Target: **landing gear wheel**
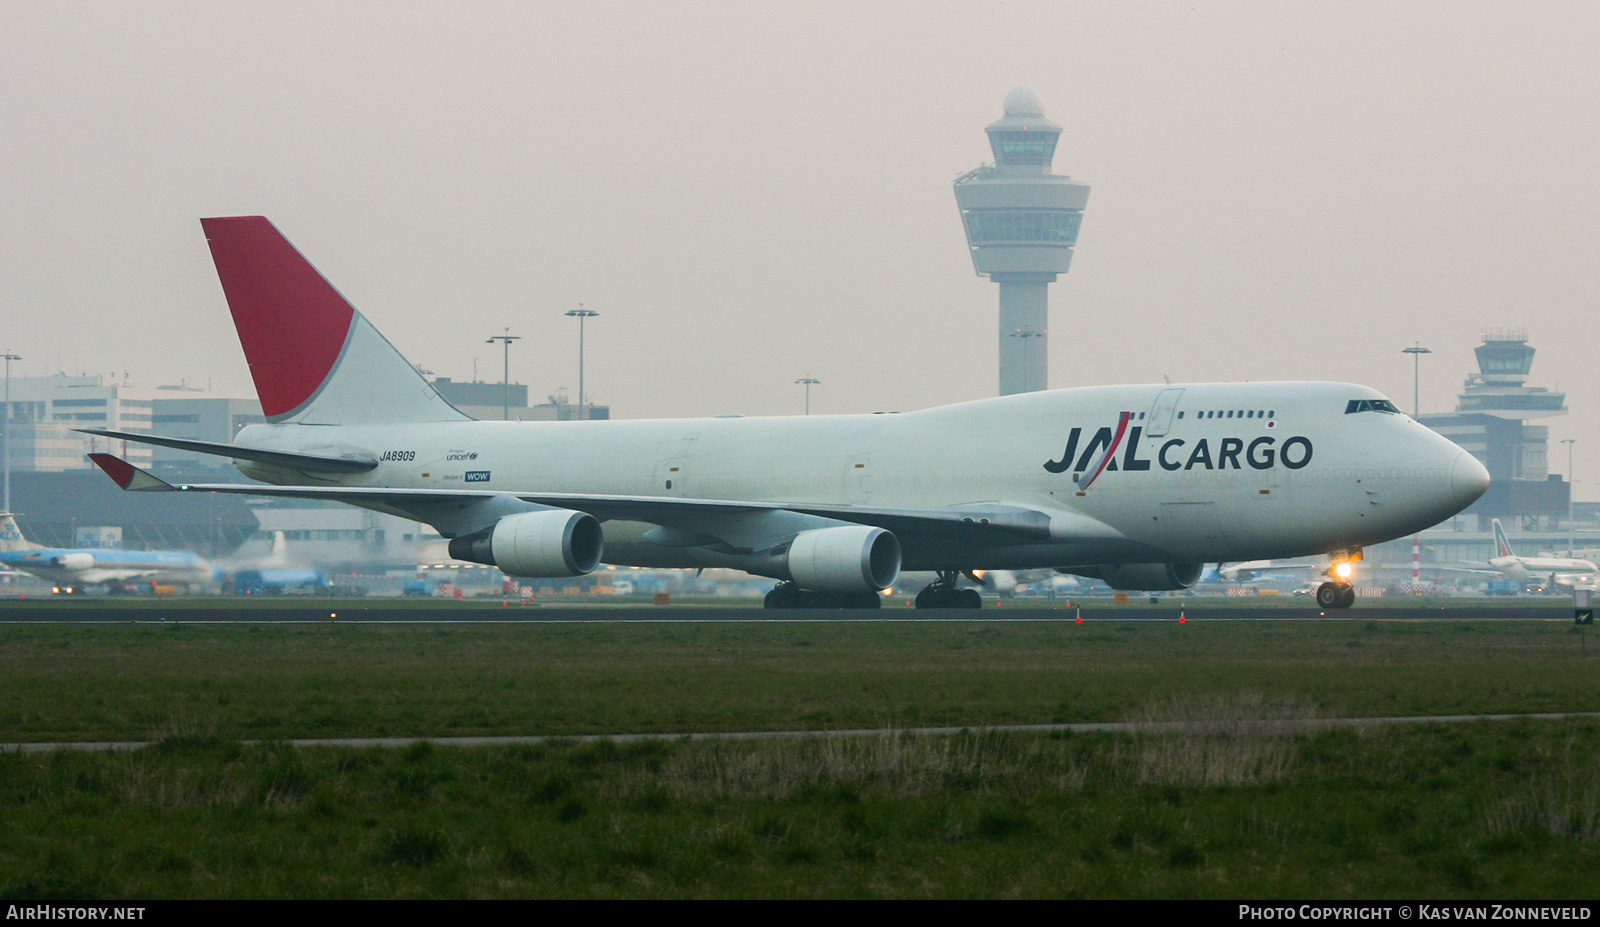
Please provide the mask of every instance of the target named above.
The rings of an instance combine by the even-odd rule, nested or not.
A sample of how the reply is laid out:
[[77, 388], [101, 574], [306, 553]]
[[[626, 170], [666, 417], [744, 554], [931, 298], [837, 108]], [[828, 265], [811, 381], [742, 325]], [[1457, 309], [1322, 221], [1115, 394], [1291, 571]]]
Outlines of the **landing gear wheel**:
[[1354, 588], [1350, 584], [1343, 583], [1327, 582], [1318, 586], [1316, 592], [1316, 600], [1319, 606], [1326, 609], [1348, 609], [1354, 604], [1356, 596]]
[[881, 598], [876, 592], [842, 593], [827, 593], [803, 589], [791, 582], [785, 581], [775, 586], [765, 597], [764, 607], [770, 609], [797, 609], [801, 608], [830, 609], [875, 609], [881, 607]]
[[792, 583], [780, 582], [765, 596], [764, 607], [768, 609], [784, 609], [805, 607], [804, 599], [806, 594]]
[[958, 590], [955, 585], [960, 575], [959, 571], [948, 571], [940, 570], [935, 581], [918, 593], [914, 601], [915, 607], [919, 609], [980, 609], [982, 605], [981, 595], [974, 589]]

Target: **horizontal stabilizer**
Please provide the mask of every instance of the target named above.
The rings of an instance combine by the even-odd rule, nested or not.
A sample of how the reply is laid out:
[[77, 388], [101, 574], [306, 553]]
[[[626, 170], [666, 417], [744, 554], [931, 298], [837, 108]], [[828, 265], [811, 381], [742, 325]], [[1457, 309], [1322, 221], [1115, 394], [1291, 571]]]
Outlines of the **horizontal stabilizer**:
[[85, 433], [211, 455], [246, 460], [313, 473], [360, 473], [375, 469], [378, 463], [374, 458], [363, 456], [333, 457], [276, 451], [220, 443], [96, 429], [78, 429]]

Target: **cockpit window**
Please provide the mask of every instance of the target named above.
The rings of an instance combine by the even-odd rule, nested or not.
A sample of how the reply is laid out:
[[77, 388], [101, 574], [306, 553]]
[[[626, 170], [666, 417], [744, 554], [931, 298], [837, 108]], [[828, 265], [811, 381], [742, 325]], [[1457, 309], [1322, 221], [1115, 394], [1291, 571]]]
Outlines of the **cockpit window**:
[[1348, 401], [1344, 414], [1350, 414], [1364, 412], [1379, 412], [1395, 414], [1400, 414], [1400, 410], [1395, 406], [1393, 402], [1386, 399], [1353, 399]]

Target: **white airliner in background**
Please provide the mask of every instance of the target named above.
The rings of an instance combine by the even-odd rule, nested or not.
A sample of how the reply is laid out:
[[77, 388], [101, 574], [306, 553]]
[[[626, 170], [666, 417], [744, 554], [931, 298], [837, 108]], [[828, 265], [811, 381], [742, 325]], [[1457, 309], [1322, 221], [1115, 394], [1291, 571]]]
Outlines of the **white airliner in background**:
[[82, 592], [85, 586], [113, 585], [139, 580], [195, 587], [212, 580], [212, 568], [204, 559], [189, 551], [141, 551], [95, 548], [50, 548], [27, 541], [10, 513], [0, 512], [0, 565], [42, 577], [55, 585], [58, 592]]
[[[1130, 590], [1174, 590], [1193, 585], [1206, 562], [1328, 555], [1335, 566], [1359, 557], [1363, 547], [1429, 527], [1463, 509], [1487, 490], [1488, 473], [1474, 458], [1364, 386], [1326, 382], [1111, 386], [1034, 392], [898, 414], [567, 422], [473, 421], [454, 408], [261, 216], [201, 220], [268, 423], [242, 428], [232, 445], [105, 431], [93, 433], [230, 457], [245, 475], [271, 484], [169, 485], [111, 455], [92, 456], [125, 489], [221, 492], [336, 500], [425, 522], [449, 538], [452, 557], [496, 566], [509, 576], [569, 576], [591, 572], [600, 562], [656, 568], [728, 567], [778, 579], [767, 607], [874, 607], [902, 569], [936, 572], [915, 602], [925, 608], [975, 607], [955, 581], [974, 570], [1052, 568]], [[1333, 574], [1317, 591], [1324, 607], [1349, 607], [1355, 590]]]
[[1027, 571], [1015, 571], [995, 570], [981, 574], [985, 591], [991, 589], [999, 596], [1010, 596], [1024, 592], [1031, 595], [1076, 595], [1084, 589], [1084, 584], [1076, 577], [1043, 570]]
[[1496, 545], [1496, 556], [1487, 561], [1489, 565], [1511, 579], [1520, 582], [1547, 582], [1553, 585], [1570, 585], [1592, 583], [1600, 574], [1600, 567], [1588, 559], [1553, 557], [1524, 557], [1515, 554], [1499, 520], [1493, 518], [1492, 523]]
[[1254, 560], [1236, 563], [1219, 563], [1214, 573], [1220, 582], [1237, 583], [1250, 583], [1271, 580], [1288, 579], [1282, 574], [1295, 573], [1319, 572], [1325, 569], [1317, 564], [1305, 563], [1281, 563], [1270, 560]]

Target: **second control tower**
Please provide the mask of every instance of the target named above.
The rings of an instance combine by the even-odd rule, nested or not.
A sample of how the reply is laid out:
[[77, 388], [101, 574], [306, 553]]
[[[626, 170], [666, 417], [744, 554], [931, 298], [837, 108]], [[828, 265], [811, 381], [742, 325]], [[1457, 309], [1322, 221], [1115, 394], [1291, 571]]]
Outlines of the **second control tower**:
[[1050, 172], [1061, 127], [1043, 117], [1040, 96], [1030, 88], [1021, 87], [1006, 95], [1003, 117], [986, 128], [995, 161], [960, 176], [953, 185], [976, 272], [999, 284], [999, 394], [1004, 395], [1047, 389], [1048, 325], [1048, 285], [1069, 269], [1090, 187]]

